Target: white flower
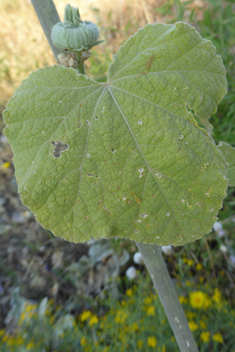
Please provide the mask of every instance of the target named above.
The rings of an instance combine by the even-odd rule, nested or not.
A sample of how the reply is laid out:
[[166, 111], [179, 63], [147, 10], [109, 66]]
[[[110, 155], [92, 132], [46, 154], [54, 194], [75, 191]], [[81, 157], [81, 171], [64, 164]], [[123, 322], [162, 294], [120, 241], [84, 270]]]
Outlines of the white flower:
[[216, 223], [215, 221], [215, 224], [213, 226], [214, 231], [217, 232], [218, 232], [223, 229], [222, 224], [221, 223], [217, 221]]
[[128, 268], [125, 273], [127, 277], [129, 280], [133, 280], [137, 275], [137, 271], [134, 266], [132, 266]]
[[166, 246], [162, 246], [161, 249], [163, 253], [167, 255], [171, 255], [175, 253], [174, 252], [172, 246], [173, 245], [170, 245]]
[[230, 255], [230, 259], [233, 264], [235, 264], [235, 256], [234, 255]]
[[226, 246], [225, 245], [221, 245], [220, 248], [220, 250], [224, 253], [226, 253], [228, 250]]
[[222, 236], [223, 238], [225, 234], [224, 230], [220, 230], [218, 233], [218, 235], [221, 239]]
[[142, 256], [140, 252], [136, 252], [133, 257], [134, 264], [135, 263], [139, 265], [143, 265], [144, 263]]

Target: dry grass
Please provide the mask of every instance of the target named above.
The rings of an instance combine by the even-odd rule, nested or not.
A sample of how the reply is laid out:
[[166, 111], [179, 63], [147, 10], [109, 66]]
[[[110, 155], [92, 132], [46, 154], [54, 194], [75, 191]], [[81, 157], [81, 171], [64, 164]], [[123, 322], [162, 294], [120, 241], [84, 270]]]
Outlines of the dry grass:
[[[6, 103], [23, 80], [33, 71], [46, 65], [53, 65], [55, 61], [37, 18], [30, 0], [5, 0], [0, 2], [0, 100], [0, 106], [4, 107]], [[174, 5], [174, 0], [118, 0], [114, 1], [106, 0], [83, 0], [79, 1], [71, 0], [68, 2], [73, 6], [79, 6], [80, 12], [84, 20], [93, 20], [102, 28], [101, 37], [106, 39], [105, 45], [99, 47], [99, 54], [104, 54], [104, 50], [109, 50], [110, 54], [116, 52], [118, 48], [126, 38], [148, 22], [165, 22], [167, 16], [155, 11], [155, 9], [165, 4]], [[62, 19], [63, 17], [63, 12], [68, 0], [54, 0], [55, 4]], [[194, 0], [195, 7], [202, 7], [202, 0]]]

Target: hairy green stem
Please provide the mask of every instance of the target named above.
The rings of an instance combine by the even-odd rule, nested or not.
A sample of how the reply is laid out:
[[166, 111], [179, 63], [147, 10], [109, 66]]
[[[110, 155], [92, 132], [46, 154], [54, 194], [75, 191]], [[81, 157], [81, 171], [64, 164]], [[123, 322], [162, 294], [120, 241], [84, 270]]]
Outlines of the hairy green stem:
[[82, 60], [82, 53], [78, 53], [80, 52], [76, 53], [77, 57], [78, 64], [77, 69], [77, 70], [79, 74], [83, 74], [86, 75], [85, 71], [84, 60]]
[[53, 0], [31, 0], [33, 6], [45, 34], [50, 46], [57, 61], [57, 58], [58, 54], [63, 53], [63, 51], [55, 47], [52, 42], [51, 37], [51, 30], [53, 26], [57, 23], [61, 21], [55, 6]]
[[141, 243], [135, 242], [143, 258], [150, 275], [165, 311], [179, 346], [181, 352], [198, 352], [198, 349], [181, 305], [167, 269], [161, 252], [161, 247], [157, 245], [152, 245]]

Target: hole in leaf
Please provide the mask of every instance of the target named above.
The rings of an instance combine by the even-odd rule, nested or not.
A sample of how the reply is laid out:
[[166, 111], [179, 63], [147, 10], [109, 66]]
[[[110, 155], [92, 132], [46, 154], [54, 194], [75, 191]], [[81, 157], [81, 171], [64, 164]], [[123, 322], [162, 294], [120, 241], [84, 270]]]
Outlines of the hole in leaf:
[[99, 178], [99, 176], [91, 173], [89, 173], [88, 172], [87, 177], [94, 177]]
[[141, 214], [139, 215], [143, 218], [147, 218], [148, 216], [148, 214]]
[[95, 120], [98, 120], [98, 116], [95, 116]]
[[117, 151], [115, 150], [117, 149], [113, 148], [111, 150], [112, 153], [115, 153]]
[[56, 142], [53, 141], [51, 142], [54, 147], [53, 153], [53, 157], [57, 158], [61, 157], [61, 152], [63, 152], [69, 149], [69, 145], [60, 141], [61, 140], [57, 140]]

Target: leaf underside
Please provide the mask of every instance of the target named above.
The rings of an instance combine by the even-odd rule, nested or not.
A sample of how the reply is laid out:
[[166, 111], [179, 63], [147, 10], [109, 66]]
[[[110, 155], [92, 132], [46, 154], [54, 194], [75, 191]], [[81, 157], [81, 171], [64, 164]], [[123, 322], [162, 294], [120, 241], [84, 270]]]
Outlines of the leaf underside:
[[73, 242], [82, 242], [95, 238], [118, 236], [141, 242], [163, 245], [182, 245], [200, 238], [211, 230], [226, 193], [227, 185], [225, 159], [206, 130], [199, 127], [193, 115], [188, 109], [194, 110], [195, 114], [207, 128], [211, 127], [208, 120], [227, 90], [224, 65], [211, 43], [201, 38], [194, 28], [180, 21], [174, 25], [157, 24], [147, 25], [133, 36], [119, 49], [109, 70], [107, 83], [99, 83], [83, 75], [78, 75], [76, 70], [60, 66], [46, 67], [33, 73], [24, 81], [10, 100], [4, 113], [7, 126], [5, 132], [12, 146], [17, 180], [23, 203], [29, 207], [41, 224], [55, 234]]

